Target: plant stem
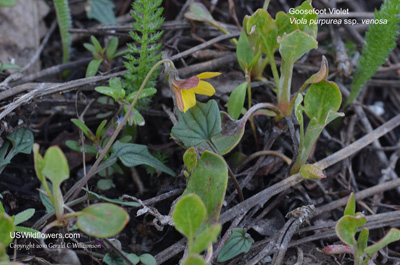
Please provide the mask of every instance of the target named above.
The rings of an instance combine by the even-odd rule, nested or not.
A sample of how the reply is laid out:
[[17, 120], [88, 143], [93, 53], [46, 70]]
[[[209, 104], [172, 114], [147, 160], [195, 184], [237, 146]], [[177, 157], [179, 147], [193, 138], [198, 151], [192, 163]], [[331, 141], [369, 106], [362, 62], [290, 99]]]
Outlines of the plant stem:
[[291, 114], [292, 113], [288, 113], [290, 101], [290, 88], [291, 84], [293, 67], [293, 63], [289, 61], [290, 62], [286, 62], [286, 61], [282, 59], [281, 70], [281, 74], [279, 82], [277, 97], [277, 103], [278, 107], [285, 116], [290, 116]]
[[[252, 106], [251, 100], [252, 100], [251, 81], [251, 76], [250, 69], [247, 69], [246, 77], [247, 85], [248, 104], [248, 108], [249, 110]], [[258, 140], [257, 136], [256, 127], [252, 116], [251, 115], [249, 119], [255, 141], [256, 149], [258, 152], [259, 148]]]
[[71, 201], [77, 197], [82, 188], [94, 174], [101, 161], [102, 161], [105, 155], [111, 147], [127, 120], [131, 112], [135, 106], [138, 100], [140, 95], [152, 74], [157, 68], [159, 66], [164, 63], [170, 63], [171, 67], [175, 68], [173, 62], [169, 59], [165, 59], [156, 63], [151, 69], [146, 76], [143, 82], [140, 87], [136, 96], [132, 103], [130, 104], [128, 109], [121, 123], [119, 123], [114, 133], [106, 145], [90, 170], [84, 178], [76, 183], [67, 193], [65, 197], [67, 201]]
[[[270, 63], [272, 72], [273, 74], [274, 79], [276, 86], [276, 88], [279, 88], [280, 78], [275, 61], [273, 54], [271, 54], [271, 55], [267, 57]], [[264, 67], [263, 70], [265, 67], [266, 65], [262, 67]]]

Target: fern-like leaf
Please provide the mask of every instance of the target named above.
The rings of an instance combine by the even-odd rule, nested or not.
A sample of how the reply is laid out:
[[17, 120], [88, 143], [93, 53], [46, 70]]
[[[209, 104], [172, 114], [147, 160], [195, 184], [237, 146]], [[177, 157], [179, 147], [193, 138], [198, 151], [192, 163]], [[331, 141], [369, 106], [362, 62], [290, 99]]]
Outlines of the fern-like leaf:
[[69, 60], [70, 47], [72, 39], [70, 34], [68, 31], [71, 27], [71, 20], [70, 9], [68, 4], [68, 0], [54, 0], [54, 3], [56, 12], [57, 20], [60, 32], [62, 43], [63, 59], [63, 63], [67, 63]]
[[[164, 20], [161, 16], [164, 9], [159, 6], [162, 4], [162, 0], [149, 1], [147, 0], [136, 0], [133, 4], [131, 14], [135, 21], [132, 25], [135, 31], [130, 32], [130, 36], [135, 42], [128, 45], [131, 54], [125, 56], [126, 61], [124, 63], [129, 72], [124, 75], [126, 88], [129, 93], [138, 90], [147, 74], [156, 62], [160, 60], [161, 54], [159, 51], [161, 47], [161, 43], [156, 43], [163, 33], [160, 28]], [[145, 88], [155, 87], [155, 82], [158, 75], [156, 70], [148, 82]]]
[[396, 46], [396, 40], [399, 33], [399, 24], [400, 20], [399, 16], [400, 12], [400, 0], [387, 0], [382, 5], [380, 10], [375, 12], [375, 19], [386, 19], [388, 24], [371, 24], [366, 34], [366, 43], [363, 48], [352, 84], [351, 93], [345, 104], [346, 107], [355, 100], [365, 83], [375, 74], [378, 69], [385, 61], [391, 52]]

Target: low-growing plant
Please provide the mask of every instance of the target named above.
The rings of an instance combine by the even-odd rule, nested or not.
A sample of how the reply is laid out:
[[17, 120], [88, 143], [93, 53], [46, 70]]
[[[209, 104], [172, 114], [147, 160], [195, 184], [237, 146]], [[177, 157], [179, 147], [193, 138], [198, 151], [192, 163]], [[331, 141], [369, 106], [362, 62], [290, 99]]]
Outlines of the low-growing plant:
[[107, 38], [105, 47], [103, 48], [95, 36], [91, 36], [91, 43], [84, 43], [84, 47], [91, 52], [94, 59], [90, 61], [89, 65], [88, 65], [86, 73], [86, 77], [91, 77], [96, 75], [101, 64], [103, 64], [106, 73], [110, 72], [112, 64], [112, 60], [116, 58], [125, 54], [129, 50], [124, 50], [117, 53], [118, 43], [118, 38], [116, 37]]
[[21, 67], [13, 63], [1, 63], [0, 61], [0, 72], [3, 72], [9, 69], [21, 70]]
[[[122, 230], [129, 220], [129, 216], [127, 212], [121, 208], [111, 203], [100, 203], [91, 205], [80, 211], [75, 212], [65, 205], [61, 189], [61, 183], [69, 178], [69, 167], [65, 156], [59, 147], [54, 146], [49, 148], [43, 158], [39, 153], [39, 145], [34, 144], [33, 149], [36, 175], [43, 186], [47, 197], [48, 197], [55, 211], [56, 220], [48, 224], [41, 232], [44, 233], [53, 227], [66, 227], [69, 221], [72, 217], [76, 217], [76, 223], [78, 228], [83, 232], [91, 236], [99, 238], [107, 238], [115, 235]], [[48, 181], [50, 181], [52, 187], [50, 190]], [[64, 212], [67, 207], [69, 213]]]
[[[371, 259], [380, 249], [393, 242], [400, 240], [400, 230], [394, 228], [390, 229], [382, 239], [375, 243], [368, 246], [369, 229], [364, 227], [367, 221], [366, 217], [361, 213], [356, 211], [356, 204], [353, 192], [349, 197], [344, 213], [344, 215], [336, 224], [335, 230], [338, 237], [345, 245], [333, 245], [327, 246], [322, 250], [327, 254], [341, 254], [348, 253], [354, 255], [354, 265], [367, 265]], [[360, 229], [362, 228], [357, 238], [356, 240], [356, 235]]]
[[[128, 44], [129, 52], [125, 57], [127, 61], [124, 62], [125, 68], [130, 71], [124, 75], [124, 86], [129, 94], [135, 91], [137, 91], [145, 79], [147, 74], [154, 65], [160, 60], [161, 56], [159, 50], [162, 44], [157, 42], [164, 32], [160, 29], [165, 19], [161, 17], [163, 10], [161, 6], [162, 0], [151, 1], [143, 0], [137, 0], [132, 5], [132, 9], [131, 14], [135, 21], [131, 24], [135, 31], [131, 31], [130, 34], [135, 43]], [[156, 83], [155, 82], [158, 75], [158, 71], [154, 71], [147, 83], [145, 88], [154, 88]]]
[[57, 19], [58, 24], [61, 37], [62, 47], [63, 63], [65, 63], [69, 62], [70, 51], [70, 47], [72, 42], [72, 38], [71, 35], [68, 30], [71, 28], [72, 24], [70, 8], [69, 9], [68, 1], [62, 0], [55, 0], [53, 1], [56, 13]]
[[372, 23], [368, 29], [366, 35], [366, 41], [363, 47], [351, 86], [351, 92], [344, 105], [345, 107], [352, 103], [356, 98], [367, 81], [375, 74], [378, 69], [386, 60], [391, 52], [396, 46], [396, 40], [398, 39], [400, 26], [399, 25], [400, 19], [399, 15], [400, 11], [400, 0], [388, 0], [383, 2], [379, 11], [375, 11], [375, 19], [383, 21], [387, 23]]
[[[32, 146], [34, 142], [34, 137], [31, 131], [25, 127], [21, 127], [11, 134], [5, 137], [7, 140], [3, 142], [2, 146], [0, 148], [0, 175], [5, 167], [10, 163], [12, 158], [19, 153], [30, 154], [32, 149]], [[10, 142], [12, 146], [10, 149]]]

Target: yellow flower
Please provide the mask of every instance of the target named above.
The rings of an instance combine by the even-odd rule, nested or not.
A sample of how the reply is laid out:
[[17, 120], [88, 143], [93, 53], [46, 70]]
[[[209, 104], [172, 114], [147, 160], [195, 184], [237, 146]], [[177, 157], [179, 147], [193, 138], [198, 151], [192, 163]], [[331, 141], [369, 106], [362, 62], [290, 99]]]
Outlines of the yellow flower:
[[208, 82], [201, 80], [210, 78], [215, 77], [222, 73], [216, 72], [205, 72], [198, 75], [188, 78], [190, 79], [183, 80], [179, 79], [176, 74], [171, 83], [171, 88], [174, 93], [176, 98], [176, 102], [179, 110], [185, 112], [196, 104], [196, 98], [195, 94], [205, 95], [208, 96], [212, 96], [215, 92], [215, 88]]

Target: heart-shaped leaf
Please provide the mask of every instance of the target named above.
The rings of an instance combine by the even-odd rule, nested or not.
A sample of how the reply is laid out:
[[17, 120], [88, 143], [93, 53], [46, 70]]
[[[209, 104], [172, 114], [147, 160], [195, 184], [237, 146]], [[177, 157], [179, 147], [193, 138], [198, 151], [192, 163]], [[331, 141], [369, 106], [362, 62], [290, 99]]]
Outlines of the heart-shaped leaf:
[[207, 142], [211, 141], [212, 137], [218, 135], [221, 131], [221, 118], [220, 118], [218, 106], [215, 100], [211, 100], [206, 104], [198, 102], [193, 108], [189, 109], [186, 113], [178, 112], [179, 123], [173, 127], [171, 131], [172, 136], [181, 140], [186, 147], [196, 146], [199, 147], [203, 147], [208, 145]]
[[247, 253], [249, 250], [254, 241], [245, 229], [238, 228], [234, 228], [230, 237], [220, 252], [217, 259], [218, 262], [224, 262], [233, 258], [242, 253]]
[[99, 203], [87, 207], [81, 211], [77, 219], [77, 224], [80, 230], [89, 235], [99, 238], [104, 238], [111, 237], [121, 232], [129, 220], [129, 216], [127, 212], [121, 208], [113, 204], [107, 203]]
[[366, 217], [362, 215], [352, 216], [348, 215], [344, 216], [337, 222], [335, 230], [338, 237], [339, 237], [341, 241], [350, 246], [356, 246], [355, 234], [356, 234], [358, 228], [366, 224]]

